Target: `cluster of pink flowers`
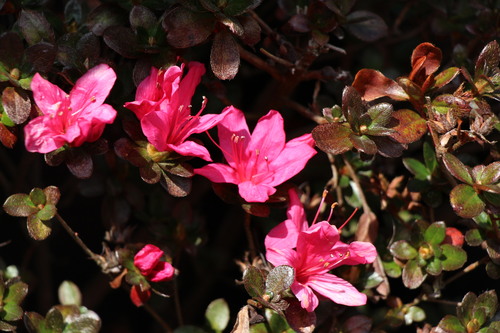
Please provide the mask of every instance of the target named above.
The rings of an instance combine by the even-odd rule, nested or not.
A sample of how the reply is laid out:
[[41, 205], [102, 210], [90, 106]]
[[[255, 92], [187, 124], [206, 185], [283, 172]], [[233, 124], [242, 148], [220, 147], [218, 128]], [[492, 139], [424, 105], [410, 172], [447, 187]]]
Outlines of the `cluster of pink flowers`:
[[288, 219], [278, 225], [269, 232], [265, 239], [266, 255], [267, 260], [275, 266], [288, 265], [294, 268], [295, 274], [295, 280], [291, 286], [291, 290], [300, 302], [302, 307], [310, 312], [314, 311], [319, 302], [316, 293], [328, 298], [336, 303], [351, 306], [358, 306], [366, 304], [367, 297], [348, 282], [328, 272], [342, 265], [351, 265], [371, 263], [375, 260], [377, 253], [373, 244], [366, 242], [354, 242], [347, 244], [340, 241], [339, 230], [327, 221], [322, 221], [308, 225], [303, 207], [295, 190], [289, 190], [290, 204], [287, 214]]
[[[205, 132], [214, 126], [218, 127], [219, 146], [228, 164], [212, 163], [194, 170], [195, 174], [201, 175], [216, 183], [231, 183], [237, 185], [240, 196], [248, 202], [266, 202], [276, 191], [276, 187], [297, 174], [303, 169], [310, 158], [316, 154], [312, 134], [306, 134], [286, 142], [283, 119], [279, 112], [272, 110], [260, 119], [251, 134], [243, 112], [232, 106], [225, 108], [221, 114], [200, 115], [206, 104], [204, 99], [200, 111], [191, 116], [191, 100], [205, 70], [204, 64], [192, 62], [188, 65], [188, 73], [183, 77], [184, 65], [172, 66], [165, 70], [152, 67], [150, 75], [137, 87], [136, 100], [125, 104], [139, 119], [144, 134], [158, 152], [174, 152], [183, 156], [198, 157], [210, 162], [211, 158], [207, 148], [189, 138], [192, 134]], [[372, 244], [362, 242], [344, 243], [340, 241], [339, 230], [325, 220], [309, 226], [296, 192], [292, 189], [290, 196], [289, 218], [274, 228], [265, 239], [268, 261], [275, 265], [289, 265], [295, 269], [295, 280], [290, 288], [307, 311], [313, 311], [318, 305], [318, 293], [340, 304], [356, 306], [366, 304], [366, 296], [346, 281], [328, 272], [332, 269], [341, 265], [372, 263], [376, 256], [376, 250]], [[69, 95], [37, 74], [33, 77], [32, 86], [35, 101], [43, 115], [32, 120], [25, 127], [25, 143], [28, 150], [34, 152], [47, 153], [66, 145], [77, 147], [86, 142], [93, 142], [101, 136], [105, 125], [113, 122], [117, 112], [109, 105], [104, 103], [116, 79], [114, 71], [104, 63], [90, 70], [78, 80]], [[170, 263], [160, 260], [163, 256], [163, 251], [153, 245], [147, 245], [134, 257], [134, 264], [149, 281], [158, 282], [170, 280], [174, 276], [175, 270]], [[150, 291], [133, 285], [130, 298], [139, 306], [150, 297]]]

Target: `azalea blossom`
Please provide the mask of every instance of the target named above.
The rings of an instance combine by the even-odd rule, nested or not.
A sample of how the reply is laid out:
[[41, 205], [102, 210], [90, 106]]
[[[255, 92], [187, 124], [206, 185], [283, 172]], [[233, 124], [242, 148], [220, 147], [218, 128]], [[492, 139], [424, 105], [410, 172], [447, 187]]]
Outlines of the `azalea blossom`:
[[191, 100], [205, 70], [204, 64], [197, 62], [190, 62], [187, 67], [190, 71], [182, 78], [184, 66], [172, 66], [165, 70], [159, 70], [153, 66], [149, 76], [140, 83], [137, 89], [135, 101], [126, 103], [123, 105], [133, 111], [140, 121], [143, 132], [151, 144], [160, 152], [173, 151], [181, 155], [198, 157], [211, 162], [210, 154], [205, 147], [191, 140], [187, 140], [190, 135], [204, 132], [213, 127], [224, 118], [225, 114], [214, 114], [199, 116], [207, 103], [204, 99], [201, 109], [195, 115], [191, 115]]
[[309, 226], [305, 217], [305, 213], [295, 190], [289, 190], [290, 206], [287, 214], [289, 218], [271, 230], [265, 239], [266, 255], [267, 260], [275, 266], [288, 265], [294, 268], [295, 274], [295, 280], [290, 288], [305, 310], [312, 312], [317, 307], [319, 302], [316, 293], [328, 298], [336, 303], [351, 306], [358, 306], [366, 304], [367, 297], [348, 282], [328, 272], [342, 265], [350, 265], [370, 263], [374, 261], [377, 255], [376, 248], [369, 242], [354, 242], [347, 244], [340, 241], [339, 230], [327, 221], [322, 221]]
[[33, 78], [31, 85], [35, 102], [44, 115], [32, 119], [24, 128], [26, 149], [31, 152], [47, 153], [55, 150], [67, 144], [73, 147], [81, 146], [85, 142], [94, 142], [102, 135], [105, 125], [113, 122], [117, 113], [113, 107], [107, 104], [103, 104], [110, 92], [116, 79], [116, 74], [107, 64], [101, 64], [91, 69], [77, 81], [68, 95], [62, 89], [46, 80], [36, 73]]
[[174, 275], [175, 269], [170, 263], [159, 260], [164, 256], [164, 252], [156, 246], [151, 244], [147, 244], [135, 255], [134, 260], [134, 265], [138, 268], [142, 275], [152, 282], [160, 282], [170, 280]]
[[230, 183], [237, 184], [240, 196], [248, 202], [264, 202], [277, 190], [274, 188], [299, 173], [305, 166], [307, 162], [316, 152], [314, 148], [314, 141], [311, 134], [306, 134], [286, 142], [283, 119], [279, 112], [272, 110], [259, 120], [252, 134], [250, 134], [243, 112], [230, 105], [223, 111], [228, 113], [218, 125], [219, 144], [228, 164], [212, 163], [194, 170], [195, 174], [201, 175], [216, 183]]

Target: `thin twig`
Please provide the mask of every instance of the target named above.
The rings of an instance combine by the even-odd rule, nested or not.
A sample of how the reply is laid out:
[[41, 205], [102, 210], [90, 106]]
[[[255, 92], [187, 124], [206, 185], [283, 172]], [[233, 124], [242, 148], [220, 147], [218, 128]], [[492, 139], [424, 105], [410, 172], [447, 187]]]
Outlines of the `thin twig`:
[[250, 255], [251, 260], [256, 257], [256, 250], [253, 236], [251, 228], [251, 216], [249, 213], [245, 212], [245, 219], [244, 223], [245, 231], [246, 234], [249, 247]]
[[262, 59], [250, 52], [245, 49], [240, 45], [239, 48], [240, 57], [242, 58], [257, 68], [262, 70], [266, 72], [271, 75], [274, 79], [279, 80], [281, 80], [282, 76], [275, 68]]
[[184, 324], [182, 310], [180, 300], [179, 290], [178, 286], [178, 282], [175, 278], [173, 282], [174, 286], [174, 298], [176, 314], [179, 326], [183, 326]]
[[349, 161], [348, 160], [343, 154], [343, 160], [345, 164], [349, 174], [351, 178], [354, 182], [359, 194], [359, 197], [362, 203], [364, 213], [370, 213], [371, 209], [368, 204], [358, 177]]
[[445, 286], [459, 278], [469, 272], [475, 269], [481, 265], [486, 263], [490, 260], [488, 256], [486, 256], [481, 259], [472, 263], [445, 281], [443, 282], [443, 286]]

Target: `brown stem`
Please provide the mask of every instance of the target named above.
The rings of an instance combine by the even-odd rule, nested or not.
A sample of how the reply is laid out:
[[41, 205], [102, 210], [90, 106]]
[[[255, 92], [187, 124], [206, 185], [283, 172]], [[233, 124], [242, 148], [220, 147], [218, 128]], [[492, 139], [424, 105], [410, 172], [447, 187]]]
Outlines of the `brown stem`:
[[92, 260], [94, 260], [99, 267], [104, 268], [105, 263], [105, 259], [101, 256], [96, 254], [88, 248], [78, 235], [78, 233], [73, 231], [71, 228], [63, 218], [62, 218], [57, 212], [55, 216], [60, 223], [70, 236], [83, 250]]
[[173, 283], [174, 285], [174, 298], [176, 314], [179, 326], [183, 326], [184, 324], [182, 310], [180, 302], [180, 298], [179, 293], [178, 283], [177, 279], [174, 279]]
[[163, 329], [166, 333], [172, 333], [173, 331], [172, 329], [161, 317], [149, 304], [145, 303], [144, 302], [143, 306], [148, 312], [156, 321]]
[[477, 261], [472, 263], [451, 277], [447, 280], [443, 282], [443, 286], [445, 286], [459, 278], [469, 272], [475, 269], [481, 265], [486, 263], [490, 260], [488, 256], [486, 256], [481, 259]]
[[354, 170], [354, 169], [348, 160], [343, 154], [343, 160], [345, 164], [349, 174], [351, 178], [354, 182], [358, 190], [359, 196], [363, 206], [363, 209], [364, 213], [370, 213], [371, 209], [368, 204], [358, 177]]
[[246, 234], [249, 247], [250, 255], [252, 261], [257, 255], [254, 240], [251, 228], [251, 216], [249, 213], [245, 212], [245, 219], [244, 223], [245, 231]]
[[239, 48], [240, 57], [242, 58], [257, 68], [262, 70], [266, 72], [271, 75], [274, 79], [279, 80], [281, 80], [282, 76], [276, 69], [276, 68], [272, 66], [265, 61], [254, 54], [250, 52], [245, 49], [240, 45]]

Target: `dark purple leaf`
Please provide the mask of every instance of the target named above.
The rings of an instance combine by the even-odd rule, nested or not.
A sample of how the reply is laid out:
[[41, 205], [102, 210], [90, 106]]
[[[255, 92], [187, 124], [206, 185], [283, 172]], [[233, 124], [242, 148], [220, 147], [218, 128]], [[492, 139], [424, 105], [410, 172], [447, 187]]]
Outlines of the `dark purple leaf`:
[[240, 22], [243, 27], [244, 32], [242, 36], [240, 37], [243, 42], [247, 45], [252, 46], [259, 42], [261, 38], [261, 27], [255, 19], [248, 15], [243, 15], [238, 18]]
[[57, 47], [52, 44], [44, 42], [40, 42], [26, 49], [26, 56], [33, 66], [33, 69], [38, 72], [47, 72], [51, 69], [57, 54]]
[[208, 13], [195, 13], [183, 7], [176, 7], [165, 15], [162, 25], [167, 34], [167, 42], [175, 48], [188, 48], [199, 44], [205, 41], [213, 32], [215, 23], [213, 16]]
[[55, 39], [54, 33], [51, 26], [42, 13], [38, 11], [28, 10], [22, 10], [19, 16], [18, 23], [20, 29], [24, 37], [29, 45], [33, 45], [43, 41], [50, 42], [54, 43]]
[[71, 149], [68, 154], [66, 161], [66, 164], [71, 173], [76, 177], [82, 179], [88, 178], [92, 175], [93, 167], [93, 162], [91, 156], [86, 152], [82, 149]]
[[103, 38], [105, 42], [109, 47], [122, 56], [126, 58], [136, 58], [138, 55], [138, 47], [135, 34], [133, 32], [130, 28], [121, 26], [112, 26], [105, 29], [103, 33]]
[[354, 131], [358, 130], [358, 126], [359, 120], [362, 114], [365, 113], [365, 107], [358, 92], [355, 88], [350, 86], [346, 86], [343, 91], [342, 98], [342, 110], [345, 117], [347, 121], [351, 126]]
[[312, 130], [312, 135], [318, 148], [327, 153], [335, 154], [340, 154], [348, 151], [353, 148], [353, 144], [350, 139], [350, 135], [353, 133], [350, 128], [339, 123], [328, 123], [319, 125]]
[[372, 12], [366, 11], [355, 11], [347, 15], [347, 23], [345, 26], [348, 31], [355, 36], [363, 41], [372, 42], [386, 36], [388, 28], [386, 24], [382, 18], [376, 14]]
[[20, 63], [23, 55], [24, 49], [23, 42], [21, 38], [17, 33], [13, 32], [4, 32], [0, 37], [0, 61], [10, 69], [17, 67]]
[[157, 19], [154, 13], [148, 8], [141, 5], [135, 5], [130, 12], [129, 17], [130, 25], [135, 31], [139, 27], [146, 29], [150, 29], [154, 27], [157, 23]]
[[500, 48], [498, 42], [494, 40], [486, 45], [481, 52], [477, 60], [475, 67], [475, 77], [476, 79], [483, 74], [487, 76], [491, 73], [492, 69], [493, 69], [499, 66], [500, 58]]
[[240, 61], [240, 56], [237, 42], [235, 40], [230, 32], [226, 30], [222, 30], [215, 35], [211, 50], [210, 59], [211, 68], [216, 77], [222, 80], [229, 80], [234, 78], [238, 72]]
[[88, 27], [91, 32], [98, 36], [102, 36], [105, 30], [110, 27], [115, 26], [123, 26], [128, 23], [127, 17], [125, 13], [118, 7], [111, 5], [105, 4], [99, 6], [94, 9], [88, 14], [86, 23]]
[[349, 135], [349, 139], [351, 140], [353, 147], [364, 153], [369, 155], [373, 155], [377, 153], [377, 146], [373, 140], [367, 136], [366, 135], [358, 136], [353, 133]]

